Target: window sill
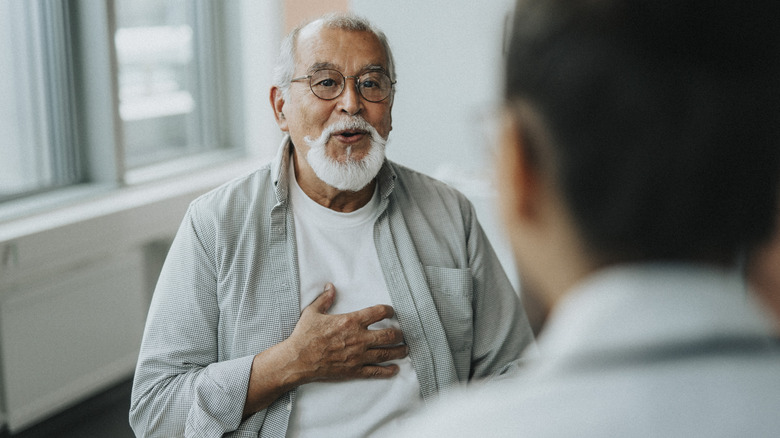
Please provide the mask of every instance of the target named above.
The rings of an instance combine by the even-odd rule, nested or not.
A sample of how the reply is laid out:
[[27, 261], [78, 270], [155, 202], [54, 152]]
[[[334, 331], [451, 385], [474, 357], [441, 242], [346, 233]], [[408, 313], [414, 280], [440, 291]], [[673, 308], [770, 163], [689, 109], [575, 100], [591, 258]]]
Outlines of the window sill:
[[[152, 204], [184, 197], [191, 199], [227, 181], [256, 169], [259, 165], [259, 158], [250, 156], [228, 161], [215, 165], [213, 157], [202, 157], [202, 166], [194, 166], [185, 174], [181, 173], [181, 163], [177, 164], [179, 174], [171, 177], [172, 169], [147, 169], [128, 173], [128, 180], [133, 183], [123, 187], [119, 187], [103, 184], [85, 184], [58, 190], [48, 193], [0, 204], [0, 243], [6, 242], [26, 236], [105, 216], [108, 216]], [[211, 166], [205, 168], [207, 161]]]

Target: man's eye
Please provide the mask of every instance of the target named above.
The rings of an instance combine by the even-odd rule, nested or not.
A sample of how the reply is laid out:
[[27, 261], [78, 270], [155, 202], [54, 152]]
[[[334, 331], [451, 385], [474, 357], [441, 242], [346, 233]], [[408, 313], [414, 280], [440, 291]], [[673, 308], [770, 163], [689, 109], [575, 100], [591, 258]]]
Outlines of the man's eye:
[[376, 81], [369, 79], [361, 82], [361, 87], [364, 88], [374, 88], [379, 87], [380, 84]]
[[320, 87], [327, 88], [336, 87], [337, 83], [334, 79], [328, 78], [329, 79], [324, 79], [316, 83], [315, 86]]

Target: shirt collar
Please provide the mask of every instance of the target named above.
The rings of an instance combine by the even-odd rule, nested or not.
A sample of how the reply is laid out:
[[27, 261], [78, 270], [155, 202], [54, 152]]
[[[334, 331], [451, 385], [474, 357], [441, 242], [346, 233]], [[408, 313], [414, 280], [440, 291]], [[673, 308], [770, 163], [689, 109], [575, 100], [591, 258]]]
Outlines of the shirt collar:
[[762, 315], [737, 271], [699, 265], [675, 264], [666, 265], [641, 264], [619, 266], [605, 269], [589, 277], [567, 294], [552, 312], [538, 340], [539, 352], [548, 359], [566, 357], [590, 351], [604, 351], [653, 345], [737, 334], [763, 336], [772, 331], [769, 321]]
[[292, 144], [289, 135], [285, 135], [282, 140], [275, 157], [272, 162], [272, 171], [274, 188], [277, 199], [279, 203], [286, 201], [289, 192], [288, 179], [288, 174], [289, 162], [292, 151]]

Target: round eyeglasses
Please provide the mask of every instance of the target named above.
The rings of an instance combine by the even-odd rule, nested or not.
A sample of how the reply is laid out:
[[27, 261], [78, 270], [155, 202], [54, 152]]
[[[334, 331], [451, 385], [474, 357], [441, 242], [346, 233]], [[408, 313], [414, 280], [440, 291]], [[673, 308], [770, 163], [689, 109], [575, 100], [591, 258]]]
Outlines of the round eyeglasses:
[[308, 75], [292, 79], [291, 82], [301, 81], [308, 79], [311, 91], [319, 98], [325, 100], [331, 100], [336, 98], [341, 95], [345, 87], [346, 79], [350, 78], [354, 79], [359, 94], [366, 100], [370, 102], [380, 102], [386, 99], [391, 93], [394, 83], [387, 74], [381, 71], [370, 71], [357, 76], [345, 76], [337, 70], [323, 69]]

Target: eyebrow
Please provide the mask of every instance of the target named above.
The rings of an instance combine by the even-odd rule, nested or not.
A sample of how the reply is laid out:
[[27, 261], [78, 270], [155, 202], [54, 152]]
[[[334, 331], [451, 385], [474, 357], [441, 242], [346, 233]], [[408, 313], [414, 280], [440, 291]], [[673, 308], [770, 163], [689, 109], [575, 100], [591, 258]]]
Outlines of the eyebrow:
[[387, 73], [386, 69], [382, 66], [377, 64], [369, 64], [362, 69], [361, 72], [378, 71], [385, 73]]
[[339, 70], [337, 66], [334, 64], [327, 62], [319, 62], [312, 64], [308, 69], [308, 73], [310, 74], [320, 70], [327, 69]]
[[[338, 71], [343, 73], [339, 67], [339, 66], [329, 62], [318, 62], [311, 65], [308, 69], [308, 74], [311, 74], [317, 71], [325, 69], [329, 69]], [[381, 71], [379, 72], [387, 73], [386, 69], [382, 65], [376, 64], [367, 64], [359, 70], [358, 74], [362, 74], [368, 72]]]

